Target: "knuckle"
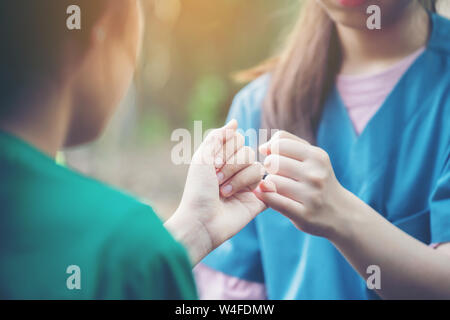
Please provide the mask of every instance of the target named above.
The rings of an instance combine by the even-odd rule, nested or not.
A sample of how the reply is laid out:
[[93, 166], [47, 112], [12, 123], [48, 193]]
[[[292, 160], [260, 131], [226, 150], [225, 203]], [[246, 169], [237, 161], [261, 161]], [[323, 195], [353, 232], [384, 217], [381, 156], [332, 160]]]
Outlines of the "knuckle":
[[328, 162], [329, 161], [329, 157], [328, 153], [324, 150], [320, 148], [315, 147], [313, 150], [314, 157], [322, 164], [324, 164]]
[[311, 149], [310, 145], [305, 144], [301, 143], [296, 147], [298, 147], [302, 154], [306, 155], [307, 156], [308, 156]]
[[308, 146], [311, 146], [310, 142], [306, 140], [299, 137], [298, 136], [299, 141]]
[[271, 150], [270, 150], [272, 154], [279, 154], [280, 152], [280, 141], [282, 140], [278, 139], [274, 141], [271, 145]]
[[279, 130], [273, 135], [271, 140], [276, 141], [274, 140], [278, 140], [284, 138], [288, 136], [288, 133], [286, 131], [282, 130]]
[[313, 217], [313, 211], [309, 209], [305, 209], [302, 214], [302, 217], [305, 222], [309, 222], [312, 221]]
[[280, 130], [277, 131], [272, 135], [271, 140], [275, 140], [278, 139], [282, 131]]
[[322, 195], [318, 192], [311, 195], [310, 199], [311, 205], [313, 209], [318, 209], [323, 207], [324, 201]]
[[275, 140], [271, 147], [271, 152], [276, 154], [280, 154], [282, 150], [286, 149], [286, 146], [288, 142], [288, 139], [283, 138]]
[[284, 138], [288, 138], [290, 135], [287, 131], [283, 130], [279, 131], [279, 133], [278, 138], [280, 139]]
[[324, 189], [326, 182], [326, 175], [318, 171], [313, 172], [315, 171], [309, 173], [308, 178], [311, 184], [316, 188], [320, 190]]

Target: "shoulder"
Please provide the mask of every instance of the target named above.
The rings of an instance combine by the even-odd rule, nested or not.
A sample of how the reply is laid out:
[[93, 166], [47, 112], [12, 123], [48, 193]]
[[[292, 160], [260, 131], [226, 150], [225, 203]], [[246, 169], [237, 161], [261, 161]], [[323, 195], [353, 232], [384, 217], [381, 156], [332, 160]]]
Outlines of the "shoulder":
[[[44, 178], [48, 187], [44, 191], [48, 194], [55, 193], [66, 201], [71, 208], [77, 209], [72, 211], [88, 221], [94, 216], [98, 219], [116, 220], [125, 218], [129, 212], [142, 211], [153, 212], [151, 208], [135, 196], [126, 191], [109, 184], [88, 176], [64, 166], [54, 164], [53, 168], [40, 173], [36, 176]], [[96, 215], [92, 215], [92, 210], [95, 210]], [[33, 179], [38, 182], [41, 179]]]
[[431, 16], [432, 32], [429, 41], [428, 45], [428, 49], [440, 55], [448, 60], [450, 59], [450, 20], [438, 14], [433, 13]]
[[100, 238], [97, 257], [100, 268], [100, 272], [109, 275], [101, 281], [101, 286], [105, 286], [109, 289], [99, 293], [99, 298], [140, 299], [174, 299], [195, 298], [195, 287], [192, 277], [190, 260], [184, 247], [174, 239], [164, 226], [162, 221], [151, 207], [133, 196], [97, 181], [84, 176], [77, 176], [80, 181], [80, 188], [84, 190], [79, 201], [86, 201], [89, 205], [89, 209], [82, 213], [82, 227], [89, 235], [96, 234]]
[[73, 202], [83, 202], [87, 206], [77, 213], [85, 219], [79, 219], [84, 223], [94, 224], [96, 229], [102, 228], [106, 236], [106, 242], [114, 242], [114, 244], [109, 246], [118, 249], [123, 247], [123, 252], [129, 255], [134, 256], [133, 252], [137, 250], [142, 251], [140, 256], [150, 256], [156, 258], [159, 256], [172, 252], [184, 254], [183, 248], [176, 242], [165, 228], [162, 221], [151, 206], [132, 195], [96, 180], [84, 176], [77, 173], [73, 173], [72, 188], [76, 187], [80, 190]]
[[414, 81], [421, 87], [416, 91], [423, 91], [427, 97], [432, 97], [439, 110], [448, 114], [450, 111], [450, 20], [437, 14], [431, 14], [432, 30], [424, 57], [421, 61], [421, 70], [426, 75]]
[[[186, 251], [182, 245], [175, 240], [165, 228], [162, 222], [149, 207], [142, 205], [127, 213], [105, 240], [100, 256], [105, 271], [113, 276], [107, 282], [107, 287], [114, 284], [127, 289], [118, 293], [121, 298], [132, 299], [192, 299], [196, 297], [195, 286], [191, 270], [191, 264]], [[122, 275], [119, 278], [113, 275]]]
[[165, 228], [162, 222], [150, 207], [143, 204], [128, 211], [123, 217], [111, 233], [107, 240], [109, 247], [123, 254], [127, 257], [143, 257], [151, 262], [166, 260], [173, 255], [179, 258], [188, 257], [184, 249], [170, 234]]
[[187, 253], [183, 246], [174, 239], [164, 226], [162, 221], [152, 208], [132, 195], [96, 180], [66, 169], [68, 177], [66, 181], [70, 181], [70, 188], [79, 190], [76, 198], [70, 199], [73, 209], [69, 213], [75, 217], [69, 219], [76, 221], [76, 225], [84, 234], [99, 237], [99, 258], [103, 266], [116, 266], [121, 269], [116, 271], [124, 276], [123, 281], [134, 283], [139, 277], [148, 281], [146, 288], [151, 284], [161, 283], [163, 278], [182, 277], [181, 283], [189, 281], [191, 267]]
[[261, 105], [264, 99], [268, 89], [270, 82], [270, 74], [266, 74], [251, 82], [242, 89], [235, 97], [235, 101], [246, 102], [249, 108], [253, 107], [254, 108], [259, 107], [256, 105]]
[[70, 214], [75, 215], [80, 223], [86, 225], [87, 231], [100, 230], [106, 234], [110, 241], [120, 240], [121, 245], [126, 246], [127, 251], [145, 248], [146, 252], [158, 254], [165, 252], [175, 252], [184, 254], [182, 247], [176, 242], [165, 228], [162, 221], [155, 212], [152, 207], [133, 195], [95, 179], [83, 175], [62, 166], [60, 172], [53, 175], [51, 185], [53, 190], [59, 189], [66, 198], [66, 205], [70, 204]]
[[260, 125], [260, 119], [263, 102], [267, 92], [270, 82], [270, 75], [266, 74], [253, 81], [243, 88], [235, 97], [232, 104], [228, 118], [230, 119], [235, 118], [239, 123], [241, 129], [246, 130], [253, 128], [258, 128]]

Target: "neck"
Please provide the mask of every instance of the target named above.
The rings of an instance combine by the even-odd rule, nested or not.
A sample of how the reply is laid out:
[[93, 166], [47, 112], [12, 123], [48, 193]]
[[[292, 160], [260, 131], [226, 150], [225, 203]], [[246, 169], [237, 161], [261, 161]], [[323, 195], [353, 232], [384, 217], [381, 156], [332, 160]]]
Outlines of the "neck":
[[338, 24], [337, 29], [342, 51], [343, 60], [342, 61], [341, 73], [351, 74], [360, 73], [369, 73], [381, 70], [395, 63], [426, 45], [429, 34], [429, 20], [428, 13], [418, 2], [414, 1], [403, 10], [401, 16], [394, 18], [389, 24], [386, 20], [382, 25], [382, 30], [357, 29]]
[[64, 145], [69, 125], [69, 107], [68, 100], [63, 96], [42, 97], [39, 93], [30, 96], [19, 103], [15, 106], [17, 111], [1, 120], [0, 125], [0, 129], [18, 137], [24, 140], [51, 157], [55, 157], [57, 153]]

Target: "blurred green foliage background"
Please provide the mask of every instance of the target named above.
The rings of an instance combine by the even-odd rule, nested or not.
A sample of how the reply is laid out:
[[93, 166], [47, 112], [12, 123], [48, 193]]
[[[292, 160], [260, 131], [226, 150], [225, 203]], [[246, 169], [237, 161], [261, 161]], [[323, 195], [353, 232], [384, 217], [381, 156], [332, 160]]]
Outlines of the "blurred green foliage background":
[[70, 166], [150, 200], [163, 217], [167, 217], [175, 209], [182, 192], [186, 167], [173, 165], [170, 158], [170, 150], [176, 144], [170, 140], [171, 132], [177, 128], [192, 129], [194, 120], [203, 120], [203, 130], [221, 125], [224, 121], [233, 97], [243, 85], [234, 82], [231, 76], [234, 72], [251, 67], [269, 57], [282, 42], [284, 34], [289, 31], [298, 13], [299, 0], [142, 0], [146, 16], [146, 29], [143, 49], [134, 84], [102, 138], [91, 145], [65, 152]]
[[222, 123], [232, 98], [239, 88], [230, 77], [233, 72], [250, 67], [267, 58], [277, 43], [283, 29], [289, 28], [292, 16], [296, 14], [298, 0], [145, 0], [147, 17], [147, 30], [141, 68], [138, 78], [141, 97], [145, 104], [145, 112], [156, 113], [168, 123], [168, 127], [175, 126], [187, 127], [194, 120], [203, 120], [205, 126], [216, 126]]

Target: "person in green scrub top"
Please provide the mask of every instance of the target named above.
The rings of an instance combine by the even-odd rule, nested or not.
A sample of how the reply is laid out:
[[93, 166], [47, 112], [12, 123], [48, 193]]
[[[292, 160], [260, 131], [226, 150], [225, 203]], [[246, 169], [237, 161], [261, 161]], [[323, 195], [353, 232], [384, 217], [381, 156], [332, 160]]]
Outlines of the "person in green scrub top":
[[[0, 52], [0, 299], [193, 299], [197, 297], [191, 267], [226, 240], [233, 236], [266, 207], [252, 192], [261, 180], [262, 168], [236, 131], [237, 123], [232, 121], [222, 128], [214, 130], [205, 140], [193, 157], [181, 205], [164, 226], [151, 208], [129, 195], [56, 164], [54, 159], [59, 149], [91, 141], [99, 135], [131, 82], [140, 46], [143, 20], [139, 0], [43, 0], [37, 1], [15, 0], [0, 2], [0, 38], [2, 45]], [[76, 9], [67, 10], [73, 4], [81, 9], [81, 29], [70, 29], [67, 12], [76, 14]]]

